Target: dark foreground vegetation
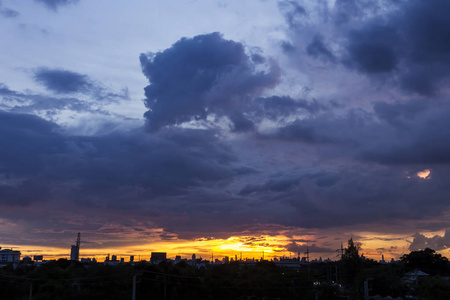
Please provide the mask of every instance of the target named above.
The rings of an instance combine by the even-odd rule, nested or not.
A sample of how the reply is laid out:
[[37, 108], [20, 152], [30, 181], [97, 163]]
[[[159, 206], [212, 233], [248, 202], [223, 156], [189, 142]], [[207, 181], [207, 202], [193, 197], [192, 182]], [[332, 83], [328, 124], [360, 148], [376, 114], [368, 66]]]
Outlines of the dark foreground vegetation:
[[[340, 261], [305, 265], [299, 270], [279, 268], [273, 262], [263, 261], [253, 266], [244, 266], [238, 262], [197, 269], [184, 262], [176, 264], [165, 262], [155, 265], [143, 262], [113, 266], [98, 264], [87, 264], [61, 259], [38, 266], [22, 263], [15, 268], [11, 265], [0, 269], [0, 299], [12, 300], [17, 299], [132, 299], [134, 277], [136, 281], [135, 299], [218, 299], [365, 299], [365, 281], [370, 299], [376, 295], [405, 299], [428, 299], [433, 300], [450, 299], [450, 272], [448, 260], [430, 249], [415, 251], [403, 256], [399, 263], [380, 264], [372, 260], [362, 260], [355, 245], [349, 243]], [[421, 270], [430, 276], [408, 277], [408, 273], [415, 270]]]

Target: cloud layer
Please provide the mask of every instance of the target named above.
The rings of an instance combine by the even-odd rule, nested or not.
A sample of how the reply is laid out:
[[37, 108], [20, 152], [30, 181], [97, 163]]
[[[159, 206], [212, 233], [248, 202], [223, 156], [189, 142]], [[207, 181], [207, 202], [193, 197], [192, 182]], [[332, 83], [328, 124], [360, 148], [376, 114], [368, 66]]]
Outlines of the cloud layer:
[[[286, 235], [287, 244], [280, 247], [289, 252], [304, 252], [306, 240], [313, 252], [330, 253], [335, 246], [314, 237], [311, 232], [337, 232], [339, 228], [388, 233], [394, 229], [405, 236], [414, 235], [410, 250], [431, 246], [439, 250], [447, 249], [447, 234], [430, 238], [422, 232], [443, 230], [450, 227], [447, 217], [450, 179], [450, 104], [448, 90], [450, 6], [439, 1], [356, 1], [340, 0], [329, 6], [326, 1], [282, 1], [277, 4], [285, 22], [279, 26], [284, 33], [266, 39], [273, 48], [263, 49], [218, 32], [181, 36], [167, 43], [166, 50], [138, 49], [147, 53], [135, 57], [136, 71], [144, 81], [143, 101], [130, 98], [127, 88], [110, 86], [81, 68], [88, 65], [52, 67], [47, 63], [22, 68], [31, 88], [20, 89], [5, 81], [0, 86], [0, 221], [24, 233], [22, 243], [26, 244], [33, 234], [42, 237], [42, 244], [52, 239], [52, 234], [66, 235], [78, 230], [85, 231], [99, 239], [125, 233], [136, 238], [122, 244], [138, 243], [140, 238], [170, 240], [227, 238], [234, 235]], [[40, 1], [53, 11], [77, 1]], [[142, 119], [128, 117], [128, 107], [138, 102]], [[18, 17], [22, 14], [4, 13], [7, 8], [0, 7], [3, 17]], [[102, 67], [113, 65], [114, 58], [104, 58]], [[429, 176], [418, 176], [425, 170], [429, 170]], [[4, 233], [7, 238], [13, 240], [13, 233]]]

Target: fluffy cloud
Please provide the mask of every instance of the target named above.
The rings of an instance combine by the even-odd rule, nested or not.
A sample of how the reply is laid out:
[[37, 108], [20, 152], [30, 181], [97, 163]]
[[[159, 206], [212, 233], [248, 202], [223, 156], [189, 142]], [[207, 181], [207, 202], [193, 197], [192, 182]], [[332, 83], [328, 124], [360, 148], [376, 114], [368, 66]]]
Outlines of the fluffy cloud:
[[422, 234], [418, 233], [418, 232], [413, 235], [413, 240], [408, 248], [412, 251], [424, 250], [426, 248], [430, 248], [437, 251], [448, 249], [450, 246], [450, 231], [446, 229], [444, 236], [435, 235], [435, 236], [429, 238]]
[[[150, 54], [142, 54], [140, 57], [143, 73], [150, 80], [150, 85], [145, 88], [146, 99], [145, 104], [150, 110], [145, 113], [148, 127], [151, 131], [155, 131], [162, 127], [169, 125], [177, 125], [194, 120], [204, 120], [210, 115], [225, 116], [229, 118], [237, 131], [245, 131], [252, 128], [251, 121], [246, 118], [242, 111], [253, 98], [260, 95], [263, 90], [274, 86], [279, 81], [279, 74], [278, 65], [269, 61], [269, 66], [260, 66], [264, 60], [259, 56], [255, 61], [246, 53], [243, 45], [233, 41], [223, 39], [219, 32], [190, 38], [182, 38], [171, 47], [161, 52]], [[258, 71], [259, 67], [268, 69]]]

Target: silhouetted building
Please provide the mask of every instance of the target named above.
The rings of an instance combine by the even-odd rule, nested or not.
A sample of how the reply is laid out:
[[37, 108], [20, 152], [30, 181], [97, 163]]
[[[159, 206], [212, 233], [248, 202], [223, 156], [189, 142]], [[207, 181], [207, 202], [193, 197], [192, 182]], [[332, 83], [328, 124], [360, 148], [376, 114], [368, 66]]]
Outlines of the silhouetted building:
[[34, 256], [33, 260], [36, 261], [42, 261], [43, 259], [43, 255], [34, 255]]
[[117, 261], [117, 256], [116, 255], [112, 255], [111, 260], [113, 261]]
[[[20, 251], [14, 251], [11, 249], [5, 249], [1, 250], [0, 251], [0, 262], [19, 262], [21, 253]], [[1, 249], [1, 246], [0, 248]]]
[[130, 262], [134, 262], [134, 255], [131, 255], [130, 258], [129, 262], [130, 260]]
[[78, 261], [79, 259], [80, 242], [80, 233], [78, 233], [77, 237], [76, 244], [71, 246], [71, 252], [70, 259]]
[[150, 259], [151, 263], [158, 263], [166, 260], [167, 259], [167, 255], [166, 252], [151, 252], [151, 257]]

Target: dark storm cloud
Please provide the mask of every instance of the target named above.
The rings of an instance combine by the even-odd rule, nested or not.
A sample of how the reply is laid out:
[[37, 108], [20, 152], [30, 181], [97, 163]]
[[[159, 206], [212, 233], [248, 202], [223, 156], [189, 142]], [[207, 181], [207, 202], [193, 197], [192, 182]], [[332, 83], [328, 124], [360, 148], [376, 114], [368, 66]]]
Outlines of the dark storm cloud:
[[[144, 75], [149, 79], [150, 85], [145, 88], [146, 99], [145, 104], [150, 110], [145, 113], [149, 130], [154, 131], [168, 125], [177, 125], [194, 120], [205, 120], [207, 116], [212, 114], [228, 117], [234, 125], [235, 130], [247, 130], [253, 127], [250, 121], [241, 112], [252, 98], [259, 95], [264, 89], [273, 87], [279, 80], [279, 71], [277, 65], [271, 62], [267, 65], [268, 71], [257, 71], [254, 61], [246, 53], [242, 44], [232, 41], [223, 39], [219, 32], [205, 35], [200, 35], [191, 39], [184, 38], [175, 43], [172, 47], [154, 54], [141, 54], [140, 59]], [[262, 57], [255, 62], [258, 64], [263, 61]]]
[[298, 187], [300, 183], [303, 179], [311, 180], [315, 181], [318, 187], [327, 187], [331, 186], [335, 184], [340, 180], [340, 176], [334, 173], [322, 172], [324, 173], [308, 174], [292, 176], [282, 175], [277, 174], [274, 179], [270, 179], [265, 183], [261, 185], [246, 185], [240, 192], [241, 195], [245, 195], [253, 193], [258, 193], [271, 191], [272, 192], [285, 192], [291, 190], [295, 187]]
[[367, 29], [352, 31], [349, 35], [349, 42], [347, 46], [348, 58], [344, 58], [344, 63], [362, 72], [370, 74], [385, 73], [392, 72], [397, 66], [399, 59], [393, 46], [398, 43], [400, 36], [396, 33], [396, 29], [392, 27], [375, 24], [370, 24]]
[[0, 136], [2, 147], [0, 148], [1, 160], [2, 160], [0, 169], [2, 173], [20, 175], [18, 176], [34, 174], [45, 167], [45, 158], [59, 152], [63, 146], [63, 142], [57, 132], [58, 126], [50, 122], [44, 120], [36, 116], [30, 115], [11, 113], [0, 111]]
[[[450, 111], [450, 104], [446, 103], [434, 103], [431, 101], [411, 101], [404, 104], [395, 103], [391, 104], [383, 103], [375, 103], [375, 111], [379, 117], [393, 127], [379, 128], [380, 133], [384, 132], [385, 139], [379, 141], [376, 147], [373, 143], [370, 147], [365, 147], [361, 154], [363, 158], [390, 164], [446, 164], [450, 163], [450, 144], [449, 140], [450, 136], [450, 122], [448, 118]], [[388, 130], [391, 130], [391, 135], [389, 136]]]
[[45, 182], [41, 182], [37, 180], [30, 179], [19, 183], [10, 185], [0, 184], [0, 202], [0, 206], [5, 204], [15, 206], [24, 206], [29, 205], [33, 203], [40, 202], [45, 202], [46, 198], [50, 196], [50, 188]]
[[262, 138], [291, 140], [324, 147], [333, 148], [345, 157], [354, 158], [361, 160], [374, 161], [385, 164], [445, 164], [450, 163], [450, 125], [448, 115], [450, 111], [450, 104], [443, 102], [435, 102], [431, 100], [418, 99], [407, 102], [397, 102], [391, 103], [381, 102], [375, 102], [373, 106], [374, 112], [357, 109], [350, 110], [345, 114], [337, 114], [331, 110], [321, 111], [313, 115], [303, 115], [303, 118], [289, 122], [278, 128], [275, 132], [261, 134]]
[[[282, 11], [285, 15], [294, 40], [282, 42], [290, 49], [301, 48], [307, 43], [306, 54], [315, 59], [331, 62], [333, 57], [348, 68], [377, 79], [381, 78], [387, 80], [405, 91], [430, 96], [438, 93], [444, 89], [449, 80], [450, 52], [450, 20], [448, 16], [450, 12], [450, 2], [435, 0], [428, 1], [418, 0], [389, 2], [383, 1], [341, 0], [336, 2], [333, 8], [319, 15], [316, 19], [308, 18], [308, 11], [301, 16], [311, 23], [296, 23], [291, 20], [293, 15], [298, 15], [296, 8], [285, 3], [282, 7]], [[311, 42], [309, 32], [316, 31], [316, 36]], [[335, 45], [333, 49], [326, 47], [331, 41]]]
[[36, 0], [34, 1], [39, 2], [43, 4], [48, 8], [55, 11], [60, 7], [69, 5], [77, 3], [80, 0]]
[[35, 81], [41, 84], [49, 90], [59, 93], [65, 94], [72, 93], [85, 93], [90, 92], [94, 85], [87, 75], [80, 74], [75, 72], [64, 70], [58, 69], [38, 68], [34, 73], [34, 77]]
[[430, 237], [426, 237], [425, 235], [418, 233], [418, 232], [413, 235], [414, 238], [412, 243], [410, 244], [409, 249], [412, 251], [424, 250], [426, 248], [430, 248], [437, 251], [444, 250], [450, 248], [450, 231], [446, 229], [444, 236], [434, 235], [436, 236]]
[[152, 196], [180, 193], [184, 189], [200, 185], [205, 182], [218, 181], [240, 174], [241, 170], [234, 166], [235, 158], [228, 148], [217, 140], [214, 132], [184, 129], [163, 131], [158, 135], [147, 135], [142, 132], [128, 133], [116, 133], [94, 137], [85, 137], [69, 136], [58, 133], [59, 126], [32, 115], [1, 112], [0, 117], [1, 142], [4, 146], [0, 149], [1, 159], [1, 174], [7, 174], [8, 178], [5, 182], [4, 193], [20, 185], [23, 180], [33, 179], [43, 183], [43, 186], [51, 186], [55, 197], [62, 189], [68, 199], [74, 199], [82, 195], [87, 204], [93, 199], [104, 199], [114, 205], [115, 201], [121, 202], [129, 198], [130, 201], [140, 201]]
[[280, 138], [285, 140], [298, 141], [314, 145], [327, 144], [333, 144], [341, 146], [344, 148], [348, 145], [357, 146], [362, 138], [369, 140], [373, 138], [379, 139], [380, 130], [375, 131], [370, 127], [375, 126], [373, 115], [366, 111], [361, 109], [351, 109], [342, 115], [338, 114], [331, 110], [325, 110], [313, 115], [307, 115], [302, 118], [297, 119], [293, 121], [282, 124], [275, 132], [261, 135], [266, 138]]
[[350, 61], [356, 64], [358, 69], [369, 74], [381, 72], [386, 72], [399, 75], [400, 86], [406, 90], [425, 95], [431, 95], [439, 91], [442, 80], [447, 80], [449, 76], [448, 69], [450, 65], [450, 58], [448, 54], [450, 50], [450, 21], [447, 16], [450, 11], [450, 2], [436, 0], [428, 1], [415, 0], [399, 3], [399, 9], [389, 15], [385, 25], [378, 19], [368, 21], [364, 28], [350, 32], [348, 49]]

